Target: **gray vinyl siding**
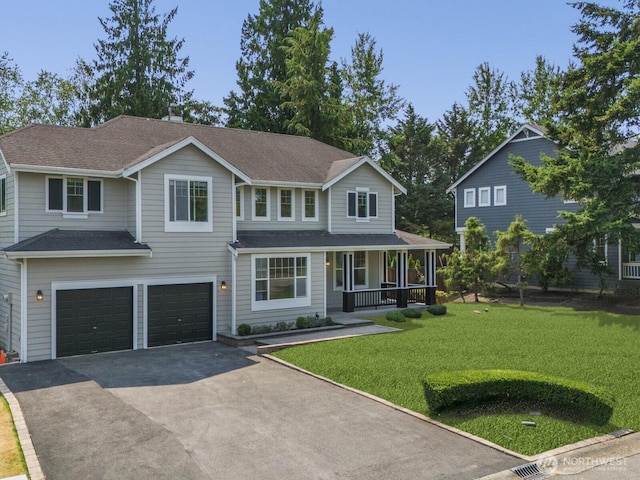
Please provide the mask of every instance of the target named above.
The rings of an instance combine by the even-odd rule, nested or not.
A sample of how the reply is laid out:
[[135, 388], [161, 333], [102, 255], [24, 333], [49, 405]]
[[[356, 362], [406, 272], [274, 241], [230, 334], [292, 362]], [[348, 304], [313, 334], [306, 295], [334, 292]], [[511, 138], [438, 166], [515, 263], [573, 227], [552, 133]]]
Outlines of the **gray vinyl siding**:
[[[392, 185], [369, 165], [365, 164], [335, 184], [330, 188], [331, 200], [331, 233], [392, 233], [393, 227], [393, 211]], [[359, 221], [354, 218], [347, 218], [347, 191], [355, 191], [357, 187], [368, 187], [370, 193], [378, 193], [378, 218], [372, 218], [367, 221]]]
[[[136, 232], [136, 182], [127, 179], [126, 191], [127, 189], [126, 202], [126, 230], [129, 231], [135, 238]], [[133, 176], [136, 178], [136, 175]], [[137, 176], [139, 177], [139, 173]]]
[[89, 212], [87, 218], [65, 218], [61, 212], [46, 212], [46, 190], [47, 175], [21, 172], [19, 179], [20, 196], [19, 201], [19, 221], [20, 241], [55, 228], [79, 230], [125, 230], [127, 225], [127, 206], [129, 189], [128, 184], [133, 182], [122, 179], [102, 179], [103, 213]]
[[[20, 351], [21, 327], [21, 300], [20, 277], [20, 266], [15, 262], [5, 259], [0, 259], [0, 301], [0, 347], [6, 351]], [[10, 303], [4, 300], [3, 295], [11, 294]], [[11, 342], [9, 342], [9, 323], [11, 323]]]
[[[469, 217], [473, 216], [479, 218], [485, 226], [488, 234], [495, 240], [494, 231], [499, 230], [504, 231], [519, 213], [526, 220], [529, 228], [536, 234], [544, 234], [546, 230], [561, 222], [557, 212], [561, 210], [575, 211], [577, 204], [564, 203], [559, 197], [547, 198], [543, 194], [533, 193], [529, 184], [517, 175], [509, 163], [511, 155], [520, 156], [530, 163], [536, 165], [541, 165], [540, 154], [544, 153], [553, 157], [558, 147], [552, 142], [542, 137], [530, 140], [514, 142], [507, 145], [490, 159], [457, 187], [456, 228], [462, 228]], [[494, 186], [506, 186], [507, 205], [503, 206], [494, 206]], [[478, 188], [490, 187], [491, 206], [483, 207], [478, 206]], [[476, 207], [464, 208], [464, 190], [474, 188], [476, 192]]]
[[15, 217], [14, 188], [14, 174], [7, 172], [4, 162], [0, 162], [0, 175], [6, 175], [6, 179], [5, 186], [6, 190], [5, 194], [6, 206], [6, 215], [0, 215], [0, 248], [1, 248], [14, 244], [14, 237], [15, 225], [14, 221]]
[[[239, 255], [237, 259], [237, 277], [236, 282], [237, 294], [236, 325], [246, 323], [252, 325], [270, 324], [280, 322], [295, 322], [298, 316], [314, 316], [317, 312], [320, 316], [324, 316], [324, 275], [326, 266], [324, 253], [312, 253], [310, 265], [310, 291], [311, 299], [310, 306], [269, 310], [252, 311], [251, 302], [252, 285], [251, 258], [250, 254]], [[271, 256], [291, 256], [291, 253], [283, 252], [281, 253], [270, 253]], [[296, 255], [302, 254], [305, 252], [297, 252]]]
[[[326, 292], [327, 298], [327, 310], [341, 310], [343, 305], [343, 296], [341, 288], [335, 289], [335, 282], [336, 275], [335, 268], [335, 257], [334, 252], [330, 252], [329, 256], [331, 265], [326, 267], [327, 281], [327, 288]], [[380, 262], [381, 258], [381, 251], [367, 251], [367, 289], [373, 289], [380, 288], [381, 284], [382, 274]]]
[[[270, 221], [252, 220], [253, 200], [253, 187], [247, 185], [243, 187], [244, 193], [244, 219], [237, 222], [238, 230], [248, 231], [265, 230], [327, 230], [327, 193], [320, 190], [311, 188], [307, 189], [288, 187], [282, 188], [293, 190], [295, 198], [294, 205], [295, 215], [293, 221], [287, 220], [278, 221], [278, 199], [279, 189], [276, 187], [268, 187], [270, 199]], [[318, 221], [303, 220], [304, 198], [302, 193], [306, 190], [316, 190], [317, 194], [318, 210]]]

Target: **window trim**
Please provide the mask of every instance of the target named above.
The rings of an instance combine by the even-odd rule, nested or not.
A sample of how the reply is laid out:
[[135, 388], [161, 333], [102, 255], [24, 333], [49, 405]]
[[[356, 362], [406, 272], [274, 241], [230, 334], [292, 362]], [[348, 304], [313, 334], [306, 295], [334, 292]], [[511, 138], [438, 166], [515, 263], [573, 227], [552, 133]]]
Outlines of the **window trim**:
[[[356, 187], [356, 190], [346, 191], [346, 217], [355, 219], [358, 222], [367, 222], [371, 219], [375, 219], [379, 218], [379, 209], [378, 192], [371, 192], [368, 187]], [[358, 200], [360, 194], [365, 194], [366, 202], [365, 211], [366, 209], [366, 216], [358, 216]], [[355, 206], [354, 211], [355, 215], [349, 215], [350, 205], [350, 195], [354, 195]], [[374, 216], [370, 215], [371, 212], [372, 198], [375, 198], [375, 203], [376, 215]]]
[[7, 216], [7, 194], [6, 192], [7, 188], [7, 178], [6, 174], [2, 174], [4, 175], [0, 175], [0, 216]]
[[[61, 213], [64, 218], [71, 218], [84, 219], [88, 218], [89, 214], [104, 214], [104, 183], [103, 179], [99, 178], [76, 176], [68, 176], [50, 175], [45, 177], [45, 213]], [[68, 194], [67, 183], [70, 178], [83, 180], [83, 211], [71, 212], [67, 210]], [[49, 202], [49, 187], [51, 179], [57, 179], [62, 181], [62, 209], [51, 209]], [[90, 181], [99, 183], [100, 187], [100, 210], [88, 210], [89, 196], [88, 184]]]
[[244, 221], [244, 186], [235, 186], [235, 192], [236, 198], [234, 198], [234, 208], [238, 211], [238, 194], [239, 196], [239, 211], [235, 212], [237, 222], [238, 221]]
[[[212, 212], [213, 208], [212, 195], [212, 177], [204, 176], [169, 174], [164, 174], [164, 231], [169, 233], [174, 232], [187, 232], [191, 233], [206, 232], [213, 232]], [[170, 220], [170, 191], [169, 186], [171, 180], [194, 182], [205, 182], [207, 185], [207, 221], [205, 222]]]
[[609, 264], [608, 259], [608, 237], [609, 236], [605, 235], [600, 237], [592, 239], [593, 244], [593, 248], [594, 254], [597, 254], [597, 249], [598, 251], [599, 245], [599, 241], [604, 241], [604, 244], [600, 246], [603, 250], [603, 255], [604, 259], [598, 262], [599, 264], [605, 266]]
[[[295, 189], [291, 188], [278, 188], [277, 199], [277, 221], [295, 221]], [[282, 199], [281, 194], [283, 191], [287, 191], [291, 192], [291, 216], [287, 217], [282, 216], [281, 208], [282, 204], [281, 201]]]
[[[498, 186], [494, 186], [494, 192], [493, 205], [496, 206], [506, 206], [507, 204], [507, 186], [505, 185], [500, 185]], [[502, 202], [498, 202], [498, 191], [500, 191], [501, 189], [504, 193], [504, 199]]]
[[[317, 190], [304, 189], [302, 192], [302, 222], [306, 221], [309, 222], [313, 221], [317, 222], [319, 220], [318, 216], [319, 208], [318, 201], [319, 203], [319, 196]], [[306, 205], [307, 207], [306, 199], [306, 195], [307, 191], [314, 194], [314, 216], [310, 217], [306, 216]]]
[[[463, 189], [463, 202], [464, 208], [472, 208], [476, 206], [476, 189], [474, 188]], [[472, 201], [468, 203], [468, 194], [471, 193], [472, 195]]]
[[[487, 207], [491, 206], [491, 188], [489, 187], [479, 187], [478, 190], [478, 204], [477, 202], [478, 207]], [[487, 201], [483, 203], [482, 199], [483, 193], [487, 193]]]
[[[271, 202], [270, 187], [266, 186], [253, 186], [252, 189], [252, 221], [270, 221], [271, 207]], [[262, 217], [261, 215], [260, 217], [256, 216], [256, 189], [266, 190], [266, 216]]]
[[[339, 252], [333, 252], [333, 263], [332, 267], [333, 275], [333, 291], [344, 291], [343, 278], [343, 273], [344, 269], [343, 260], [345, 252], [341, 251]], [[338, 263], [339, 258], [342, 264], [340, 268], [337, 267]], [[338, 285], [338, 281], [340, 281], [341, 285]], [[338, 276], [338, 271], [340, 272]]]
[[[368, 251], [364, 250], [353, 251], [354, 264], [353, 273], [353, 286], [355, 290], [361, 289], [365, 289], [369, 288], [368, 285], [369, 261]], [[364, 267], [356, 268], [355, 263], [355, 256], [359, 253], [364, 254]], [[356, 284], [356, 277], [355, 272], [357, 269], [364, 270], [364, 284]]]
[[[251, 311], [258, 311], [311, 306], [311, 280], [312, 276], [311, 271], [311, 253], [284, 253], [280, 254], [251, 254]], [[301, 258], [306, 258], [306, 295], [303, 297], [296, 297], [288, 299], [264, 300], [256, 300], [256, 284], [257, 280], [256, 273], [256, 260], [265, 258], [268, 260], [275, 258]], [[304, 278], [295, 276], [294, 281], [298, 278]]]

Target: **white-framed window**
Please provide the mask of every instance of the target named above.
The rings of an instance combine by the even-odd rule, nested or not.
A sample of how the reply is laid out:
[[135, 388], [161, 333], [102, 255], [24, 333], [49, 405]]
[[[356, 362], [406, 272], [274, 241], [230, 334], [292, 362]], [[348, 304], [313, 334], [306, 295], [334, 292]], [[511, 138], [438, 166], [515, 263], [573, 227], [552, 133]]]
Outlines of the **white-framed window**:
[[594, 239], [593, 242], [594, 255], [595, 255], [597, 261], [602, 265], [608, 265], [608, 247], [607, 236], [601, 236]]
[[367, 279], [367, 258], [368, 256], [366, 251], [355, 251], [354, 254], [354, 288], [367, 288], [368, 284]]
[[507, 188], [505, 184], [501, 186], [494, 186], [494, 206], [503, 206], [507, 205]]
[[475, 193], [475, 188], [470, 188], [472, 189], [464, 189], [463, 196], [464, 194], [464, 208], [466, 208], [475, 207], [475, 197], [476, 197]]
[[334, 290], [343, 290], [343, 260], [344, 252], [334, 252]]
[[244, 220], [244, 186], [237, 186], [235, 189], [235, 212], [237, 220]]
[[378, 196], [377, 192], [370, 192], [368, 188], [356, 188], [356, 191], [347, 191], [347, 218], [354, 218], [361, 221], [367, 221], [371, 218], [378, 218]]
[[491, 205], [491, 191], [490, 187], [480, 187], [478, 190], [478, 206], [481, 207], [486, 207]]
[[295, 220], [295, 191], [292, 189], [288, 189], [278, 188], [278, 221], [291, 221]]
[[6, 215], [6, 175], [1, 175], [0, 178], [0, 216], [2, 216]]
[[268, 187], [253, 187], [252, 192], [253, 197], [252, 206], [252, 220], [262, 221], [266, 221], [270, 220], [270, 191]]
[[165, 232], [212, 232], [212, 177], [165, 174], [164, 178], [165, 188]]
[[318, 221], [318, 213], [317, 190], [303, 190], [303, 208], [302, 221]]
[[262, 310], [306, 306], [310, 306], [310, 264], [311, 258], [310, 254], [301, 254], [282, 256], [256, 254], [252, 256], [252, 310]]
[[46, 177], [46, 212], [61, 212], [65, 215], [75, 217], [86, 218], [89, 213], [103, 213], [103, 189], [102, 180], [82, 177]]

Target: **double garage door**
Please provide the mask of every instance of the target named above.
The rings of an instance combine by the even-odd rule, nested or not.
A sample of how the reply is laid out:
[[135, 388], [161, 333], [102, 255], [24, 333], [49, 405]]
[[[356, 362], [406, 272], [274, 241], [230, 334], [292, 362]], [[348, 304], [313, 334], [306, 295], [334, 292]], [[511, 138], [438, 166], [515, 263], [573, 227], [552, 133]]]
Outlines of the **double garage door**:
[[[133, 348], [133, 334], [134, 322], [133, 301], [134, 287], [114, 287], [108, 288], [58, 290], [56, 294], [56, 333], [57, 357], [131, 349]], [[212, 340], [212, 283], [193, 283], [189, 284], [153, 285], [148, 287], [147, 295], [148, 347], [208, 340]]]

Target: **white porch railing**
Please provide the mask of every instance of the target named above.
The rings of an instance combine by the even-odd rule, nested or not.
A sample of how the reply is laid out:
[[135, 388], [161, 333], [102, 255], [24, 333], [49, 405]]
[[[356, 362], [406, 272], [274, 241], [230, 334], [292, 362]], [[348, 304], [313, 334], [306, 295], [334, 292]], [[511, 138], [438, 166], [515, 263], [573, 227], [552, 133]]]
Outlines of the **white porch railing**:
[[623, 278], [630, 279], [640, 279], [640, 262], [632, 262], [628, 263], [622, 263], [623, 269]]

